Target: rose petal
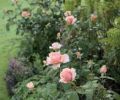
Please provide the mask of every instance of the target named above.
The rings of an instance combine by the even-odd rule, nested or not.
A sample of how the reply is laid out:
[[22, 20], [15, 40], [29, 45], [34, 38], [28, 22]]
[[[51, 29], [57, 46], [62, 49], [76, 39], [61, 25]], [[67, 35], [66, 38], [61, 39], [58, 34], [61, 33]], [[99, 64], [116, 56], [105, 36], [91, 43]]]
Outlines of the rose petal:
[[70, 55], [65, 54], [61, 56], [61, 61], [62, 63], [66, 63], [70, 61], [69, 56]]
[[55, 64], [51, 66], [53, 69], [57, 69], [60, 68], [60, 64]]

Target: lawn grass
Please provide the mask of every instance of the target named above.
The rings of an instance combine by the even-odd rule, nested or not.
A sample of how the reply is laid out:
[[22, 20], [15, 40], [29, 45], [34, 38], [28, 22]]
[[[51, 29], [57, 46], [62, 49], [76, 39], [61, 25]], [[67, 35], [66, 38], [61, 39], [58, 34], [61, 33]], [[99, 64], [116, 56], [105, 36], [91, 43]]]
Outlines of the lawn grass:
[[16, 36], [15, 31], [15, 29], [10, 30], [12, 31], [7, 32], [5, 29], [5, 20], [3, 18], [3, 13], [2, 15], [3, 9], [11, 8], [9, 7], [11, 7], [11, 3], [9, 2], [12, 0], [0, 0], [0, 100], [9, 100], [9, 97], [7, 93], [6, 85], [4, 79], [8, 64], [10, 58], [14, 57], [14, 55], [15, 57], [19, 48], [20, 41], [20, 37], [18, 36]]
[[19, 37], [16, 37], [16, 35], [12, 33], [10, 34], [0, 34], [0, 91], [1, 89], [0, 94], [0, 100], [9, 100], [7, 93], [6, 87], [4, 79], [8, 64], [10, 58], [14, 57], [15, 56], [16, 56], [18, 50], [16, 49], [20, 49], [17, 47], [19, 47], [19, 43], [18, 44], [17, 39], [19, 41]]

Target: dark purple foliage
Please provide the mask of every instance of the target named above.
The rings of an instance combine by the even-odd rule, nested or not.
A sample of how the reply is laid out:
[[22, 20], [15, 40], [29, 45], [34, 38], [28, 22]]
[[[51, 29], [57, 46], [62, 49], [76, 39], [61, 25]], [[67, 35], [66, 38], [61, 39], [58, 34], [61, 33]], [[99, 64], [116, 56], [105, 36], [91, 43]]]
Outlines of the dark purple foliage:
[[29, 67], [25, 66], [22, 62], [15, 58], [11, 60], [10, 60], [8, 69], [6, 74], [5, 81], [6, 79], [6, 84], [8, 89], [8, 93], [11, 95], [13, 95], [13, 90], [15, 85], [19, 82], [24, 80], [29, 77], [33, 75], [33, 71], [31, 67]]

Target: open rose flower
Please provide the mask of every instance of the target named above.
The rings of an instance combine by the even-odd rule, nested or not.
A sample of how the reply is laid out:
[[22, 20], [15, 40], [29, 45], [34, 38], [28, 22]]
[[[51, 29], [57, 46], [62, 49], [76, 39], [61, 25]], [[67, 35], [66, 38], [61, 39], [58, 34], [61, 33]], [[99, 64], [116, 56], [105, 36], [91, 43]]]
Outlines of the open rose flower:
[[64, 17], [71, 16], [71, 11], [67, 11], [63, 14], [66, 16]]
[[77, 19], [72, 15], [68, 16], [65, 18], [65, 22], [66, 21], [68, 25], [71, 25], [75, 23]]
[[96, 22], [97, 19], [97, 15], [93, 14], [92, 13], [90, 18], [92, 22]]
[[52, 44], [53, 45], [48, 48], [55, 50], [59, 50], [62, 46], [60, 43], [56, 42], [55, 42]]
[[107, 72], [107, 68], [106, 65], [103, 65], [100, 69], [100, 73], [106, 73]]
[[26, 18], [31, 16], [31, 13], [27, 10], [23, 10], [21, 14], [22, 17], [26, 17]]
[[59, 52], [51, 52], [50, 54], [49, 52], [49, 57], [47, 57], [46, 64], [47, 65], [54, 65], [52, 66], [54, 69], [59, 68], [61, 63], [65, 63], [69, 62], [69, 56], [66, 54], [62, 54]]
[[33, 90], [34, 89], [34, 85], [33, 82], [29, 82], [29, 84], [28, 82], [26, 86], [29, 90]]
[[76, 70], [73, 68], [65, 68], [61, 71], [60, 76], [60, 82], [64, 83], [68, 83], [75, 80], [76, 74]]

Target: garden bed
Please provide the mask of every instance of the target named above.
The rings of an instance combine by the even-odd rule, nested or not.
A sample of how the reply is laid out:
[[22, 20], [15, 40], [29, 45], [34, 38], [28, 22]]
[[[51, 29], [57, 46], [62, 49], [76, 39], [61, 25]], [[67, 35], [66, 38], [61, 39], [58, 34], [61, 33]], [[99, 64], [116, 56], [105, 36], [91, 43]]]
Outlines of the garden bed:
[[8, 22], [5, 28], [10, 29], [11, 24], [15, 24], [17, 26], [16, 31], [17, 35], [22, 35], [22, 39], [20, 49], [17, 58], [13, 59], [10, 63], [6, 79], [8, 83], [8, 87], [11, 87], [9, 83], [11, 80], [15, 83], [10, 90], [13, 94], [11, 100], [68, 100], [120, 100], [120, 85], [119, 83], [120, 73], [119, 69], [120, 65], [119, 57], [120, 59], [120, 40], [118, 39], [120, 36], [120, 6], [119, 8], [120, 0], [113, 1], [103, 0], [98, 1], [84, 0], [65, 0], [67, 1], [59, 0], [43, 0], [29, 1], [31, 0], [23, 1], [13, 0], [12, 3], [16, 10], [8, 10], [4, 13], [7, 17]]

